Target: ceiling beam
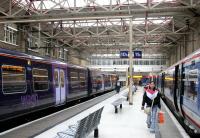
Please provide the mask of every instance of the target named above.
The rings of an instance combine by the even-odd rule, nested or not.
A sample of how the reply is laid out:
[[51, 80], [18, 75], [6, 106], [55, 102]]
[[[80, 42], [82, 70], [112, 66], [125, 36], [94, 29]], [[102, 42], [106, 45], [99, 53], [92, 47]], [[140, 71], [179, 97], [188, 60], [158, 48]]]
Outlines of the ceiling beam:
[[14, 16], [4, 16], [0, 17], [0, 23], [16, 23], [35, 22], [41, 22], [58, 21], [63, 20], [67, 21], [72, 20], [77, 20], [101, 19], [124, 18], [128, 18], [132, 17], [135, 18], [140, 17], [145, 17], [145, 12], [148, 12], [148, 16], [150, 17], [155, 15], [153, 14], [157, 14], [154, 16], [190, 16], [190, 17], [194, 15], [192, 13], [187, 10], [192, 8], [196, 9], [200, 9], [200, 5], [194, 5], [192, 6], [184, 6], [159, 8], [141, 9], [122, 10], [118, 11], [106, 11], [86, 12], [77, 12], [65, 13], [61, 12], [58, 14], [46, 14], [34, 15]]

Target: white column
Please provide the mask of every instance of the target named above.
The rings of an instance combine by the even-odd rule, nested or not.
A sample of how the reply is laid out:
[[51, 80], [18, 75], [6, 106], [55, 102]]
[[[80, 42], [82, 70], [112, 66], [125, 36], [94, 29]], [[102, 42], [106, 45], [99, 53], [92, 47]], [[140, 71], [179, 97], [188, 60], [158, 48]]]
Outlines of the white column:
[[128, 93], [129, 97], [129, 104], [132, 105], [133, 103], [132, 88], [132, 82], [133, 84], [132, 80], [133, 76], [132, 78], [133, 74], [132, 76], [133, 65], [133, 61], [132, 46], [132, 35], [133, 37], [132, 31], [133, 33], [132, 28], [132, 18], [130, 18], [129, 27], [129, 62], [130, 60], [129, 65], [129, 77], [130, 75], [129, 82], [129, 95]]

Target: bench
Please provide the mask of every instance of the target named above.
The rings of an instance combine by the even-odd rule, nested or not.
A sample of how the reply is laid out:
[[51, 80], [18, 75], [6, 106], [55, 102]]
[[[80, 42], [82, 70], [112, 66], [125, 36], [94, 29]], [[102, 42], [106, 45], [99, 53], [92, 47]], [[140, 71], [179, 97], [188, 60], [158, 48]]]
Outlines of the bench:
[[61, 132], [57, 132], [57, 136], [54, 138], [86, 138], [94, 129], [94, 137], [97, 138], [98, 138], [98, 126], [100, 122], [102, 112], [104, 107], [101, 108], [85, 117], [77, 122], [77, 124], [69, 126], [67, 130]]
[[112, 102], [112, 106], [113, 105], [115, 109], [115, 113], [118, 113], [118, 106], [119, 106], [121, 110], [122, 108], [122, 102], [126, 100], [123, 98], [118, 98], [118, 99]]

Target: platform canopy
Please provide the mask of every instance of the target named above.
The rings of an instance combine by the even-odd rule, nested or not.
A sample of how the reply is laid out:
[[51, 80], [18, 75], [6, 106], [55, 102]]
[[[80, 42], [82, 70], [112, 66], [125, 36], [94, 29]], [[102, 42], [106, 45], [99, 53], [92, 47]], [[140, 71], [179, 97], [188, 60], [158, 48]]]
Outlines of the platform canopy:
[[46, 34], [46, 39], [57, 39], [63, 42], [72, 48], [88, 50], [89, 51], [95, 51], [99, 49], [128, 49], [129, 43], [129, 20], [132, 19], [133, 27], [132, 25], [133, 37], [133, 48], [142, 49], [140, 50], [146, 49], [150, 51], [158, 51], [164, 53], [173, 46], [176, 46], [178, 41], [180, 41], [183, 36], [190, 33], [195, 30], [194, 25], [199, 22], [200, 10], [200, 0], [5, 0], [0, 2], [0, 23], [3, 24], [17, 23], [27, 27], [22, 27], [22, 29], [33, 27]]

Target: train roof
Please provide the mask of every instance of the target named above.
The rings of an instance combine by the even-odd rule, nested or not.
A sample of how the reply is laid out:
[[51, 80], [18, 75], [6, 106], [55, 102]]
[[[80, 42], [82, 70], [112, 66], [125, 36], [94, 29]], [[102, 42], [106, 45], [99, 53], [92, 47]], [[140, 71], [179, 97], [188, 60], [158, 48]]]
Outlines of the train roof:
[[16, 51], [14, 51], [6, 49], [0, 48], [0, 53], [5, 54], [12, 56], [17, 56], [17, 57], [29, 59], [35, 61], [41, 61], [47, 63], [56, 64], [65, 66], [67, 65], [69, 67], [77, 68], [81, 69], [85, 69], [86, 71], [87, 67], [78, 66], [78, 65], [67, 64], [67, 63], [62, 61], [56, 60], [46, 57], [41, 57], [37, 56], [29, 55], [28, 54]]
[[169, 70], [170, 69], [179, 64], [187, 62], [199, 57], [200, 57], [200, 49], [197, 50], [187, 56], [181, 60], [177, 62], [171, 66], [166, 69], [165, 71]]
[[89, 68], [81, 66], [78, 65], [68, 64], [67, 64], [68, 66], [69, 67], [81, 69], [85, 69], [85, 70]]
[[29, 55], [28, 54], [16, 51], [8, 50], [9, 49], [4, 49], [0, 48], [0, 53], [9, 55], [14, 56], [18, 56], [19, 57], [28, 59], [38, 61], [42, 61], [54, 64], [61, 64], [66, 65], [67, 63], [60, 61], [55, 60], [48, 58], [41, 57], [37, 56]]
[[16, 51], [14, 51], [6, 49], [0, 48], [0, 53], [5, 54], [7, 54], [17, 56], [30, 58], [30, 55]]

